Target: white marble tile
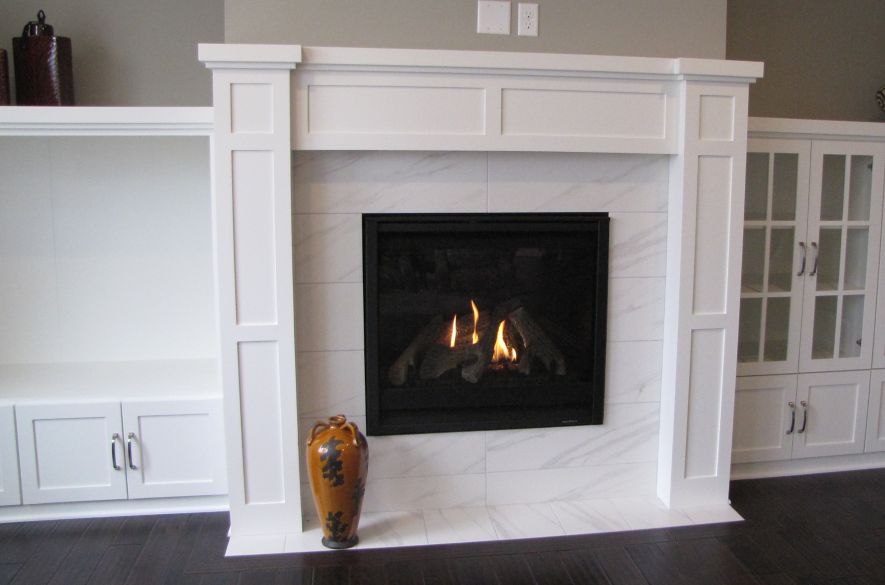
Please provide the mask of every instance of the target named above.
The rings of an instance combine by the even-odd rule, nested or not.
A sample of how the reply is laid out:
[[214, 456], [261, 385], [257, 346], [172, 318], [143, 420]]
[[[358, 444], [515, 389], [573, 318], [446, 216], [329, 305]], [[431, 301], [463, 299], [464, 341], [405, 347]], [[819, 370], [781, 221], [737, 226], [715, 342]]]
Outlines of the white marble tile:
[[565, 535], [565, 533], [550, 504], [536, 504], [510, 505], [489, 507], [489, 514], [493, 525], [499, 539], [512, 539], [545, 537]]
[[645, 156], [608, 154], [546, 153], [489, 153], [489, 210], [497, 212], [560, 211], [602, 211], [619, 212], [644, 211], [657, 212], [666, 211], [668, 190], [668, 157], [651, 155]]
[[293, 209], [295, 213], [463, 212], [487, 212], [487, 155], [483, 152], [356, 152], [338, 151], [334, 152], [297, 152], [293, 157]]
[[625, 498], [613, 498], [612, 503], [633, 530], [660, 528], [693, 524], [692, 520], [685, 514], [679, 510], [666, 508], [655, 496]]
[[[419, 477], [377, 478], [367, 482], [364, 509], [369, 512], [433, 509], [457, 507], [477, 507], [485, 504], [485, 474]], [[370, 469], [372, 464], [370, 454]]]
[[572, 467], [585, 467], [604, 464], [657, 461], [658, 452], [659, 405], [655, 403], [636, 403], [632, 404], [610, 404], [606, 406], [605, 424], [574, 427], [546, 428], [495, 431], [486, 433], [487, 470], [491, 472]]
[[267, 554], [280, 554], [285, 552], [285, 546], [286, 536], [283, 534], [269, 534], [265, 535], [238, 535], [230, 538], [226, 552], [226, 556], [243, 556]]
[[365, 416], [365, 392], [364, 353], [360, 351], [330, 351], [326, 352], [299, 352], [296, 357], [297, 366], [296, 379], [298, 397], [299, 417], [326, 417], [336, 414], [344, 414], [349, 417], [356, 416]]
[[629, 525], [617, 510], [612, 502], [606, 499], [566, 502], [554, 502], [550, 504], [567, 535], [622, 531], [630, 529]]
[[606, 381], [605, 400], [608, 403], [660, 402], [660, 395], [662, 364], [662, 342], [658, 341], [625, 341], [607, 343], [606, 364]]
[[390, 512], [386, 513], [363, 513], [358, 528], [358, 534], [360, 541], [358, 547], [375, 548], [424, 545], [428, 543], [423, 514], [419, 512]]
[[459, 475], [483, 473], [485, 468], [484, 434], [480, 432], [460, 433], [415, 434], [411, 435], [369, 437], [369, 445], [371, 454], [370, 479], [396, 477], [443, 475]]
[[298, 214], [293, 216], [293, 251], [294, 281], [299, 283], [362, 282], [362, 223], [360, 214]]
[[717, 505], [688, 507], [679, 508], [679, 511], [686, 515], [695, 524], [721, 523], [743, 521], [743, 517], [739, 514], [730, 506], [726, 504]]
[[607, 337], [608, 341], [661, 340], [663, 335], [664, 305], [664, 296], [665, 278], [615, 278], [609, 280]]
[[297, 351], [362, 350], [364, 345], [363, 324], [363, 296], [361, 283], [330, 283], [326, 284], [302, 284], [294, 286], [296, 345]]
[[486, 474], [486, 502], [491, 506], [525, 503], [579, 500], [616, 497], [649, 496], [654, 495], [657, 472], [657, 462], [603, 465], [598, 466], [500, 472]]
[[332, 550], [322, 545], [322, 541], [323, 533], [318, 519], [314, 517], [303, 521], [303, 531], [296, 533], [289, 533], [285, 535], [284, 553], [319, 552]]
[[454, 508], [423, 511], [425, 524], [427, 530], [428, 544], [439, 544], [463, 542], [474, 542], [496, 540], [497, 538], [487, 507], [476, 507], [474, 508]]
[[610, 229], [609, 272], [611, 277], [663, 277], [666, 273], [666, 253], [667, 219], [666, 213], [611, 213]]

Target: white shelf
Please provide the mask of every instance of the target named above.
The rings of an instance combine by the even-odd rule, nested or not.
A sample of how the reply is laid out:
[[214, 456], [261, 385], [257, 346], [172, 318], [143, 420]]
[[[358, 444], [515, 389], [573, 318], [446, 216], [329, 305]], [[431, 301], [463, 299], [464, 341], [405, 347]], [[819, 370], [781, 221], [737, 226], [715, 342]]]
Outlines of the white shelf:
[[221, 392], [217, 361], [213, 359], [194, 360], [158, 360], [110, 362], [50, 363], [0, 365], [0, 402], [7, 401], [18, 404], [59, 400], [70, 401], [150, 399], [220, 396]]
[[213, 109], [209, 107], [78, 107], [10, 106], [0, 108], [0, 136], [210, 136], [213, 128]]

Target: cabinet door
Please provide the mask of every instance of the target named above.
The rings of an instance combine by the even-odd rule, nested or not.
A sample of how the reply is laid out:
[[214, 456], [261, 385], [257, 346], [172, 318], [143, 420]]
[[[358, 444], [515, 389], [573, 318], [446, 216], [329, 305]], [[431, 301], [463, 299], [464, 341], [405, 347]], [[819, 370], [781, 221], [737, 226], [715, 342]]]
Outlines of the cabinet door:
[[797, 393], [797, 430], [794, 441], [793, 458], [801, 458], [862, 453], [864, 449], [870, 378], [870, 371], [851, 371], [800, 375]]
[[21, 504], [18, 462], [16, 447], [15, 424], [14, 413], [12, 405], [0, 405], [0, 506], [15, 505]]
[[797, 383], [797, 375], [775, 375], [771, 376], [742, 377], [737, 379], [736, 389], [732, 463], [740, 463], [758, 461], [787, 460], [791, 457], [793, 437], [797, 428], [795, 402]]
[[738, 375], [797, 373], [798, 369], [803, 288], [807, 271], [807, 250], [806, 231], [810, 141], [751, 140], [747, 157], [738, 362]]
[[227, 491], [221, 398], [213, 399], [124, 402], [122, 406], [124, 432], [127, 446], [127, 458], [126, 463], [130, 499], [222, 494]]
[[808, 229], [810, 269], [805, 287], [803, 321], [803, 341], [800, 351], [800, 367], [802, 372], [867, 369], [871, 367], [879, 248], [882, 216], [883, 158], [885, 146], [878, 144], [823, 142], [814, 142], [812, 149], [812, 166]]
[[15, 407], [21, 476], [22, 501], [26, 504], [123, 499], [127, 496], [119, 402], [107, 403], [51, 404], [20, 405]]
[[867, 433], [865, 447], [865, 452], [874, 452], [885, 451], [885, 371], [881, 370], [874, 370], [871, 375], [870, 392], [867, 421]]

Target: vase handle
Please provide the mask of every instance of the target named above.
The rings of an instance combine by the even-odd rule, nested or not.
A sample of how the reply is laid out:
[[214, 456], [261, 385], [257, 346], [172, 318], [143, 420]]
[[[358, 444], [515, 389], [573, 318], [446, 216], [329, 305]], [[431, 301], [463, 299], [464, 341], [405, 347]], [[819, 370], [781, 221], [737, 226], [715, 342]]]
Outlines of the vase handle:
[[311, 446], [316, 437], [317, 430], [321, 428], [324, 430], [330, 428], [328, 423], [320, 421], [315, 424], [311, 430], [307, 443], [308, 446]]
[[352, 434], [355, 444], [358, 445], [360, 444], [360, 434], [356, 426], [353, 422], [346, 422], [341, 428], [346, 429]]

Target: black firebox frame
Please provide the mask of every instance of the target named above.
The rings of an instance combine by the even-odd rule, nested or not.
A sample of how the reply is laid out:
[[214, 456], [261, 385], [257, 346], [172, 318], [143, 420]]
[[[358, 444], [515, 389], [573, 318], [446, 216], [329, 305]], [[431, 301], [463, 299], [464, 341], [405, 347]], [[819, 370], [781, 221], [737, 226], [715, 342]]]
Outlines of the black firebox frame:
[[[587, 425], [603, 423], [604, 405], [609, 232], [608, 213], [468, 213], [462, 214], [363, 214], [363, 249], [364, 315], [367, 434], [386, 435]], [[410, 409], [382, 409], [385, 392], [393, 396], [389, 402], [399, 402], [395, 394], [409, 391], [382, 385], [382, 373], [379, 361], [379, 255], [378, 238], [385, 233], [421, 232], [430, 228], [464, 234], [493, 232], [532, 233], [540, 229], [547, 233], [581, 233], [595, 238], [596, 249], [595, 302], [591, 308], [593, 315], [592, 349], [586, 357], [591, 363], [590, 383], [558, 384], [540, 394], [536, 390], [515, 393], [512, 389], [506, 391], [509, 405], [501, 406], [499, 400], [505, 397], [495, 392], [477, 392], [466, 389], [448, 392], [443, 396], [438, 393], [412, 394]], [[453, 402], [463, 406], [456, 409], [450, 408]], [[552, 393], [555, 405], [548, 405]]]

